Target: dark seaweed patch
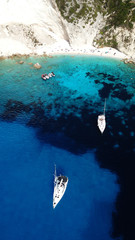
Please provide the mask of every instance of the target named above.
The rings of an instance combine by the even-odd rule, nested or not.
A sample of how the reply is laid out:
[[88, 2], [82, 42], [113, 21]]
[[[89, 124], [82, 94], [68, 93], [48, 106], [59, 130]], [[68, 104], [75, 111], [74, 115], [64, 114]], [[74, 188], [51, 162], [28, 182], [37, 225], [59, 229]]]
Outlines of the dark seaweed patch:
[[106, 77], [111, 76], [105, 73], [98, 73], [98, 75], [103, 77], [104, 78], [108, 78]]
[[90, 72], [87, 72], [86, 74], [86, 78], [87, 77], [91, 75]]
[[84, 97], [79, 96], [81, 97], [77, 97], [76, 100], [82, 99]]
[[52, 96], [53, 94], [52, 93], [48, 93], [48, 96]]
[[118, 98], [124, 101], [129, 100], [133, 97], [133, 94], [129, 93], [128, 93], [126, 89], [121, 89], [119, 90], [113, 91], [112, 96], [112, 97], [117, 98]]
[[109, 84], [104, 82], [105, 83], [101, 83], [104, 85], [103, 88], [99, 90], [99, 94], [101, 98], [108, 98], [110, 93], [111, 93], [111, 92], [113, 88], [113, 84]]
[[24, 105], [22, 102], [10, 99], [5, 106], [5, 110], [1, 116], [2, 118], [3, 119], [7, 121], [14, 121], [17, 117], [17, 116], [23, 112], [28, 113], [32, 110], [31, 106], [27, 105]]
[[[51, 110], [52, 108], [52, 104], [48, 104], [46, 107], [46, 109]], [[42, 111], [43, 111], [43, 110], [42, 109]]]
[[86, 77], [91, 77], [92, 78], [96, 76], [90, 73], [91, 72], [86, 72]]
[[109, 75], [108, 80], [113, 82], [117, 80], [121, 80], [118, 78], [113, 77], [115, 76], [110, 76]]
[[97, 84], [101, 82], [99, 80], [95, 80], [96, 85]]
[[103, 77], [104, 80], [108, 80], [107, 79], [110, 81], [115, 82], [117, 80], [121, 80], [117, 77], [116, 77], [113, 75], [105, 73], [98, 73], [98, 75]]
[[113, 85], [113, 90], [120, 90], [124, 88], [126, 86], [123, 84], [119, 83], [115, 85]]

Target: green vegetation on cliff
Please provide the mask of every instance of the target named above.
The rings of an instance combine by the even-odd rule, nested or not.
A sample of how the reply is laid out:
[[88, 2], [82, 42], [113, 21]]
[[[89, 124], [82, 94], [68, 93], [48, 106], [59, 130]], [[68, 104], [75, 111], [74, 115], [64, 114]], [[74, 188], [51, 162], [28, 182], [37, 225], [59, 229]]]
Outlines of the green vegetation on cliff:
[[113, 0], [109, 0], [107, 4], [108, 13], [110, 14], [109, 19], [109, 25], [116, 27], [122, 26], [130, 29], [133, 27], [133, 23], [131, 22], [135, 22], [135, 10], [132, 9], [135, 9], [135, 3], [133, 3], [133, 1], [128, 0], [124, 1], [120, 0], [115, 1]]
[[[89, 24], [92, 25], [96, 19], [98, 13], [102, 14], [103, 18], [105, 16], [105, 20], [106, 24], [104, 28], [100, 30], [100, 37], [94, 42], [99, 46], [110, 46], [116, 48], [118, 47], [118, 44], [116, 40], [116, 36], [113, 32], [117, 27], [121, 27], [124, 29], [132, 30], [133, 26], [133, 24], [135, 21], [135, 1], [133, 0], [79, 0], [56, 0], [56, 2], [60, 12], [64, 19], [71, 23], [76, 24], [78, 23], [81, 18], [84, 22], [84, 26], [83, 26], [85, 29], [85, 24]], [[126, 42], [130, 39], [125, 39]]]
[[[107, 1], [106, 2], [106, 7], [108, 16], [107, 18], [106, 25], [100, 32], [101, 37], [97, 40], [96, 39], [96, 44], [98, 44], [98, 46], [109, 46], [113, 47], [117, 49], [118, 48], [118, 44], [116, 40], [116, 36], [113, 32], [113, 28], [116, 29], [117, 27], [121, 27], [124, 29], [132, 30], [133, 26], [133, 24], [135, 21], [135, 4], [133, 1], [127, 0], [124, 1], [120, 0], [115, 1], [113, 0], [109, 0]], [[129, 38], [125, 37], [124, 41], [128, 44]]]
[[97, 15], [97, 11], [100, 11], [101, 9], [101, 3], [99, 4], [100, 1], [98, 0], [96, 0], [93, 2], [89, 0], [85, 0], [81, 1], [77, 0], [56, 0], [57, 5], [60, 11], [62, 16], [69, 22], [77, 23], [79, 19], [82, 19], [86, 22], [84, 23], [88, 23], [90, 19], [95, 20], [95, 19]]
[[130, 29], [133, 27], [133, 22], [135, 22], [135, 1], [127, 0], [93, 0], [95, 1], [89, 0], [82, 0], [84, 1], [76, 0], [56, 0], [57, 5], [60, 11], [62, 16], [69, 22], [77, 23], [79, 19], [84, 19], [85, 23], [89, 23], [90, 19], [92, 22], [96, 19], [98, 12], [102, 14], [103, 16], [106, 15], [108, 19], [107, 24], [114, 27], [123, 26]]

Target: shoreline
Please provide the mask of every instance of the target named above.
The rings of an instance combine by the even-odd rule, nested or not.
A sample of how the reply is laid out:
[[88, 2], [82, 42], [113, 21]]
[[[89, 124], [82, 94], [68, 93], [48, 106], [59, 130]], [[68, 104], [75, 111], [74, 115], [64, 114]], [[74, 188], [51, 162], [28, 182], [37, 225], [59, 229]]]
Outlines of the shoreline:
[[56, 49], [47, 51], [46, 53], [53, 56], [54, 55], [78, 55], [95, 56], [108, 57], [122, 59], [128, 59], [128, 56], [123, 53], [122, 53], [115, 49], [110, 47], [100, 48], [93, 48], [95, 47], [91, 48], [77, 49], [74, 48], [68, 49]]
[[52, 57], [56, 55], [69, 55], [74, 56], [78, 55], [87, 56], [97, 56], [113, 58], [123, 60], [125, 63], [134, 62], [135, 60], [131, 58], [125, 54], [111, 47], [97, 48], [93, 47], [87, 48], [64, 48], [60, 47], [47, 49], [43, 47], [37, 49], [33, 52], [25, 53], [25, 51], [23, 55], [23, 53], [15, 53], [7, 55], [2, 55], [0, 56], [0, 60], [8, 59], [11, 58], [11, 59], [17, 57], [15, 58], [30, 57]]

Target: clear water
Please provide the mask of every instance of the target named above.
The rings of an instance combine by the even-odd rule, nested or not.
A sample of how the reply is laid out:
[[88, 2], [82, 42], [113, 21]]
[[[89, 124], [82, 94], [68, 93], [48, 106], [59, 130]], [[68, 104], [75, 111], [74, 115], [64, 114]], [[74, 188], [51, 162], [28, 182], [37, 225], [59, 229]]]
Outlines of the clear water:
[[[125, 214], [122, 218], [119, 202], [122, 203], [122, 198], [118, 201], [118, 195], [126, 194], [125, 189], [131, 181], [130, 176], [127, 181], [126, 169], [127, 156], [131, 170], [135, 152], [134, 140], [135, 132], [134, 124], [135, 116], [135, 68], [124, 64], [120, 60], [98, 57], [74, 56], [56, 56], [52, 58], [24, 58], [24, 64], [18, 64], [18, 58], [4, 60], [0, 62], [0, 94], [1, 98], [0, 111], [1, 120], [0, 125], [0, 227], [0, 240], [33, 240], [42, 239], [49, 240], [53, 239], [80, 240], [84, 239], [99, 240], [109, 240], [120, 237], [124, 238], [125, 232], [121, 230], [126, 224], [126, 218], [129, 209], [125, 210]], [[69, 183], [65, 195], [54, 211], [52, 207], [53, 183], [54, 164], [56, 164], [58, 174], [68, 175]], [[107, 128], [102, 136], [97, 127], [97, 115], [103, 112], [104, 99], [107, 99], [106, 112]], [[41, 74], [52, 71], [57, 75], [45, 82], [41, 78]], [[33, 68], [30, 63], [41, 63], [42, 68], [38, 70]], [[128, 174], [132, 176], [132, 170]], [[119, 227], [118, 221], [122, 221]]]

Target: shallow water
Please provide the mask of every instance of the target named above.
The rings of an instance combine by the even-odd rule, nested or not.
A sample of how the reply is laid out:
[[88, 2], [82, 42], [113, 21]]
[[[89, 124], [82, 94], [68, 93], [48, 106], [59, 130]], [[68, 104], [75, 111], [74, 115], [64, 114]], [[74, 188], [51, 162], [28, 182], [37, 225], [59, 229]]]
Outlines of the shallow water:
[[[60, 239], [75, 240], [90, 239], [95, 240], [124, 239], [131, 236], [132, 224], [127, 223], [132, 219], [132, 198], [127, 196], [131, 196], [134, 176], [133, 170], [134, 164], [135, 147], [134, 142], [135, 130], [134, 126], [135, 114], [135, 68], [124, 64], [119, 60], [99, 57], [79, 56], [56, 56], [52, 58], [24, 58], [24, 64], [18, 64], [18, 59], [9, 59], [0, 62], [0, 93], [1, 99], [0, 114], [1, 118], [0, 127], [1, 134], [0, 143], [0, 187], [1, 191], [0, 202], [0, 224], [2, 240], [39, 239]], [[69, 179], [68, 187], [63, 198], [54, 211], [52, 207], [53, 183], [54, 164], [56, 164], [58, 174], [65, 174]], [[107, 126], [102, 136], [97, 127], [97, 117], [103, 110], [105, 97], [106, 99], [106, 114]], [[55, 72], [55, 77], [44, 82], [41, 78], [41, 73]], [[42, 68], [38, 70], [33, 68], [30, 63], [41, 63]]]

